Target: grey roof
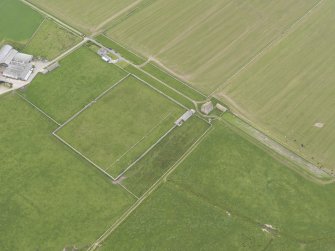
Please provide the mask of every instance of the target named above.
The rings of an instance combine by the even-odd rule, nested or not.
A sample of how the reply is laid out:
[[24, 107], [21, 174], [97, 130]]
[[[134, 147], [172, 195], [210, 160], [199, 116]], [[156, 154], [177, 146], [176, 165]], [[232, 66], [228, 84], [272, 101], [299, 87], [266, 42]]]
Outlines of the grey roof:
[[13, 48], [12, 46], [8, 45], [4, 45], [0, 50], [0, 63], [5, 59], [7, 55]]
[[204, 114], [208, 115], [214, 108], [213, 105], [214, 104], [210, 101], [206, 103], [201, 106], [201, 110]]
[[5, 45], [1, 48], [0, 53], [0, 64], [4, 64], [8, 65], [12, 63], [17, 63], [24, 64], [29, 63], [32, 61], [33, 57], [32, 55], [24, 54], [25, 53], [20, 53], [11, 46], [9, 45]]
[[17, 65], [11, 64], [4, 70], [3, 75], [4, 76], [10, 78], [21, 80], [27, 80], [27, 75], [29, 78], [30, 72], [33, 68], [32, 64]]
[[58, 61], [50, 65], [46, 68], [48, 72], [52, 71], [60, 66]]
[[21, 63], [30, 63], [32, 61], [33, 57], [34, 56], [22, 53], [18, 53], [14, 56], [13, 60], [14, 62]]
[[108, 53], [107, 49], [103, 48], [101, 48], [97, 51], [98, 55], [103, 56], [108, 54]]
[[4, 63], [4, 64], [8, 65], [10, 64], [17, 53], [18, 51], [14, 49], [11, 49], [4, 58], [0, 63]]
[[182, 118], [183, 121], [187, 121], [194, 113], [194, 111], [193, 110], [189, 110], [183, 114], [181, 118]]
[[187, 111], [179, 118], [179, 119], [175, 121], [175, 125], [181, 126], [184, 123], [182, 122], [186, 122], [195, 112], [196, 111], [192, 109]]

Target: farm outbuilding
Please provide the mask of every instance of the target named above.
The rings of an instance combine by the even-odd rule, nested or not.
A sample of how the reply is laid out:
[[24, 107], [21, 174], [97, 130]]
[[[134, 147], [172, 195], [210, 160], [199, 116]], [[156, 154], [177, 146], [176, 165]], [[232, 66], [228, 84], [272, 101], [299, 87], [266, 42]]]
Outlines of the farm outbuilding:
[[189, 110], [182, 115], [179, 119], [175, 121], [175, 125], [180, 126], [195, 114], [195, 110], [191, 109], [192, 110]]
[[207, 115], [212, 111], [213, 111], [214, 107], [212, 102], [210, 101], [208, 102], [207, 102], [201, 106], [201, 112]]
[[32, 73], [33, 71], [33, 65], [31, 64], [26, 64], [22, 65], [16, 64], [18, 65], [12, 64], [11, 64], [4, 70], [3, 75], [3, 76], [9, 78], [18, 80], [22, 80], [27, 81]]
[[216, 104], [216, 108], [222, 112], [226, 112], [228, 109], [222, 105], [218, 103]]
[[2, 75], [5, 77], [14, 79], [19, 80], [24, 80], [24, 81], [28, 80], [34, 69], [32, 64], [31, 63], [33, 59], [33, 56], [19, 52], [9, 45], [4, 45], [0, 50], [0, 66], [5, 67], [5, 68]]
[[33, 57], [32, 55], [21, 53], [17, 53], [12, 60], [12, 63], [21, 64], [28, 64], [32, 61]]

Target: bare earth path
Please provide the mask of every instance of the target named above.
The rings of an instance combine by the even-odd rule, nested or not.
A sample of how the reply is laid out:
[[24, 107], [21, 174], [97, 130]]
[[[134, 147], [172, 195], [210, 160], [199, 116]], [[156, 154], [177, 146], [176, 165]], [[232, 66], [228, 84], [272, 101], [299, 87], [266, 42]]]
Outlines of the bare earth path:
[[133, 3], [129, 5], [125, 8], [118, 12], [101, 23], [93, 30], [92, 29], [93, 36], [101, 32], [101, 29], [107, 24], [116, 18], [120, 16], [126, 12], [127, 11], [139, 4], [139, 3], [143, 1], [144, 0], [138, 0]]

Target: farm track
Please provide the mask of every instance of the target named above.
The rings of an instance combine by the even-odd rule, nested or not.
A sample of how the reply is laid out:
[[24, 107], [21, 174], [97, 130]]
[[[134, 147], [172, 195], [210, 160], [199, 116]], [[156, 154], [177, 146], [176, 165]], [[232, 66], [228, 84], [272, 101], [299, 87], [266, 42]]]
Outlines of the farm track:
[[[325, 0], [321, 0], [317, 3], [285, 31], [282, 36], [273, 40], [250, 61], [239, 70], [229, 79], [226, 82], [230, 81], [246, 68], [253, 63], [262, 56], [269, 50], [276, 45], [294, 31], [297, 26], [302, 22], [322, 4]], [[271, 139], [270, 148], [285, 158], [293, 160], [293, 162], [297, 162], [310, 172], [312, 170], [317, 170], [318, 168], [301, 157], [294, 152], [285, 148], [283, 145], [276, 141]], [[36, 10], [53, 19], [62, 25], [78, 34], [84, 35], [81, 32], [63, 22], [55, 17], [51, 15], [25, 0], [20, 0], [24, 3]], [[90, 37], [85, 37], [84, 40], [58, 57], [59, 58], [65, 57], [68, 54], [78, 48], [83, 44], [88, 41], [90, 41], [100, 46], [104, 46], [94, 39]], [[173, 71], [167, 67], [158, 60], [153, 57], [150, 57], [148, 62], [153, 62], [162, 68], [170, 74], [174, 75], [182, 79], [183, 79], [187, 76], [182, 76]], [[234, 114], [240, 118], [240, 119], [248, 122], [248, 119], [239, 112], [243, 112], [239, 106], [230, 99], [222, 93], [218, 96], [225, 96], [229, 103], [233, 102], [233, 107], [237, 108], [238, 114]], [[253, 137], [258, 141], [264, 145], [264, 137]], [[319, 180], [319, 171], [315, 172], [311, 172], [315, 174], [315, 179]], [[335, 181], [326, 181], [320, 180], [321, 183], [326, 184], [331, 183]], [[220, 88], [219, 88], [209, 95], [209, 97], [217, 93]], [[132, 65], [137, 68], [139, 67], [126, 60], [126, 62]], [[286, 149], [285, 153], [282, 152], [282, 148]], [[141, 2], [140, 0], [135, 3]], [[175, 91], [179, 92], [173, 88]], [[266, 135], [261, 132], [261, 134]], [[278, 149], [278, 145], [280, 146]]]
[[100, 247], [101, 243], [102, 243], [122, 224], [140, 205], [154, 192], [155, 192], [159, 185], [166, 182], [169, 175], [174, 172], [175, 169], [182, 163], [184, 159], [186, 159], [201, 142], [205, 137], [212, 129], [212, 125], [200, 137], [186, 152], [177, 162], [150, 187], [126, 212], [104, 233], [95, 241], [87, 251], [93, 251]]
[[125, 8], [112, 16], [101, 23], [92, 31], [93, 35], [91, 36], [94, 36], [100, 33], [102, 28], [110, 22], [117, 18], [126, 12], [130, 9], [134, 7], [143, 1], [144, 0], [137, 0], [137, 1], [129, 5]]
[[[117, 228], [157, 189], [161, 183], [166, 182], [167, 177], [176, 169], [179, 165], [201, 142], [205, 136], [210, 130], [208, 130], [190, 148], [176, 163], [140, 198], [110, 227], [88, 250], [96, 250], [103, 241]], [[321, 170], [293, 152], [287, 149], [279, 143], [269, 138], [263, 133], [254, 128], [256, 133], [252, 135], [256, 140], [273, 150], [285, 158], [290, 160], [306, 168], [316, 176], [318, 180]], [[283, 39], [290, 34], [291, 30], [278, 40], [273, 41], [250, 62], [234, 75], [233, 78], [256, 61], [259, 57], [263, 56], [265, 52], [269, 50]], [[91, 38], [85, 37], [82, 41], [49, 63], [51, 64], [66, 56], [84, 44], [88, 41], [93, 41], [95, 44], [102, 45]], [[36, 9], [47, 16], [55, 20], [63, 26], [77, 33], [82, 34], [74, 28], [64, 23], [60, 20], [24, 0], [20, 0], [23, 2], [31, 7], [31, 8]], [[143, 0], [138, 0], [102, 23], [97, 27], [97, 31], [112, 20], [125, 12]], [[151, 57], [149, 61], [154, 62], [168, 72], [177, 76], [183, 79], [183, 76], [181, 76], [172, 71], [157, 60]], [[325, 0], [321, 0], [317, 4], [291, 27], [293, 29], [297, 25], [304, 20], [305, 17]], [[335, 180], [330, 181], [320, 181], [318, 183], [327, 184], [335, 182]], [[243, 116], [239, 116], [240, 119], [246, 120]], [[215, 90], [211, 95], [212, 95], [219, 90]], [[129, 62], [129, 63], [138, 68], [139, 67]], [[181, 93], [174, 89], [177, 92], [182, 95]]]

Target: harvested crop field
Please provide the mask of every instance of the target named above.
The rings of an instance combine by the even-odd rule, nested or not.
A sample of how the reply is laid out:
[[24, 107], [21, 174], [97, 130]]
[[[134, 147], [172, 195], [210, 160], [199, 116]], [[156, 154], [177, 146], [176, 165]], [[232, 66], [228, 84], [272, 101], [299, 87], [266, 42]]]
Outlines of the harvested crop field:
[[137, 1], [134, 0], [100, 0], [98, 1], [82, 0], [30, 0], [28, 1], [32, 3], [46, 11], [52, 14], [58, 18], [70, 24], [80, 30], [89, 33], [93, 31], [101, 24], [109, 18], [121, 11], [129, 5]]
[[144, 5], [112, 22], [110, 28], [106, 31], [106, 35], [126, 46], [147, 57], [152, 57], [171, 69], [182, 78], [190, 82], [196, 87], [206, 93], [210, 93], [222, 84], [247, 63], [272, 41], [280, 36], [319, 2], [315, 0], [302, 0], [256, 1], [250, 2], [229, 0], [201, 1], [156, 0]]
[[335, 59], [335, 47], [334, 40], [335, 29], [333, 25], [334, 21], [335, 2], [327, 0], [322, 3], [307, 19], [256, 62], [242, 72], [231, 81], [219, 92], [219, 96], [227, 101], [235, 111], [248, 118], [264, 131], [281, 142], [320, 167], [335, 170], [335, 118], [334, 114], [335, 100], [335, 73], [334, 69]]

